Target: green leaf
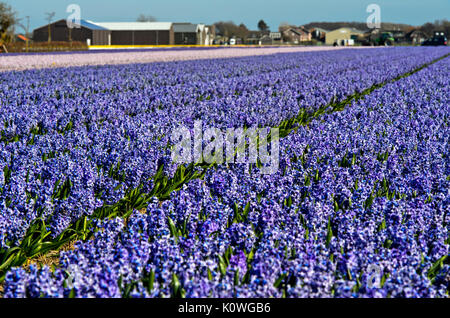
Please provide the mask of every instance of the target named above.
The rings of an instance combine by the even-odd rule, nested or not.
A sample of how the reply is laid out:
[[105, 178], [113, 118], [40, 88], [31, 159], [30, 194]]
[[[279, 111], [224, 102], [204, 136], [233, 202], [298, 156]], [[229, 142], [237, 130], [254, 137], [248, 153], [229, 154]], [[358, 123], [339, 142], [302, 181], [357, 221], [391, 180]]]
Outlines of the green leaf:
[[279, 288], [284, 279], [287, 277], [287, 273], [284, 273], [280, 275], [276, 281], [275, 281], [273, 286], [276, 288]]
[[246, 219], [247, 219], [249, 211], [250, 211], [250, 201], [248, 202], [247, 203], [244, 209], [243, 214], [245, 218]]
[[440, 269], [444, 266], [443, 265], [445, 260], [447, 259], [448, 255], [444, 255], [435, 262], [431, 267], [428, 272], [427, 276], [431, 279], [435, 278]]
[[76, 293], [74, 288], [72, 288], [68, 296], [68, 298], [75, 298], [76, 297]]
[[224, 276], [226, 275], [227, 267], [226, 263], [222, 256], [219, 255], [218, 257], [219, 259], [218, 266], [219, 270], [223, 277]]
[[180, 282], [176, 274], [174, 272], [172, 275], [172, 284], [171, 282], [172, 288], [172, 296], [175, 298], [184, 298], [185, 296], [185, 292], [182, 287]]
[[171, 234], [175, 239], [176, 243], [178, 240], [178, 231], [173, 221], [169, 216], [168, 219], [169, 229]]
[[326, 243], [326, 247], [329, 247], [329, 245], [333, 236], [332, 226], [331, 221], [331, 217], [328, 218], [327, 232]]
[[212, 281], [213, 279], [212, 273], [210, 269], [208, 267], [207, 270], [208, 280]]
[[235, 286], [239, 286], [239, 268], [237, 268], [234, 276], [234, 284]]

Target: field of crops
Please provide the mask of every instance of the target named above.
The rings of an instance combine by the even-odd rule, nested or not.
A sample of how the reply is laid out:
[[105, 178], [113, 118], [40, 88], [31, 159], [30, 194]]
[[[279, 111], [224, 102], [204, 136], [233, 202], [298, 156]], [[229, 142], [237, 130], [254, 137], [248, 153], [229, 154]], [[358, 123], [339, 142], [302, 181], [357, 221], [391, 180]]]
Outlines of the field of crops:
[[[392, 48], [317, 51], [151, 63], [17, 70], [0, 73], [0, 282], [2, 297], [450, 297], [450, 162], [449, 158], [450, 70], [450, 48], [398, 47]], [[279, 127], [279, 171], [269, 175], [260, 174], [261, 164], [177, 164], [171, 160], [171, 132], [181, 125], [192, 128], [197, 119], [206, 127]]]

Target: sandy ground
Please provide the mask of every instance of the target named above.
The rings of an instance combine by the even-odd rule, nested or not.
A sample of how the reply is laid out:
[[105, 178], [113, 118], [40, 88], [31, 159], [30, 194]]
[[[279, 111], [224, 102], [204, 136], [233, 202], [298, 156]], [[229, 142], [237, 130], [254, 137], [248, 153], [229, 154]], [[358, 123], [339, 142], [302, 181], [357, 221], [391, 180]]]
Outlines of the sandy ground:
[[151, 50], [133, 52], [132, 50], [124, 52], [83, 52], [85, 53], [75, 52], [72, 54], [36, 54], [0, 55], [0, 72], [5, 71], [61, 67], [91, 65], [121, 64], [138, 63], [144, 63], [187, 60], [237, 57], [263, 55], [279, 53], [321, 51], [331, 50], [348, 49], [344, 47], [269, 47], [267, 48], [230, 48], [208, 49], [166, 50], [151, 51]]

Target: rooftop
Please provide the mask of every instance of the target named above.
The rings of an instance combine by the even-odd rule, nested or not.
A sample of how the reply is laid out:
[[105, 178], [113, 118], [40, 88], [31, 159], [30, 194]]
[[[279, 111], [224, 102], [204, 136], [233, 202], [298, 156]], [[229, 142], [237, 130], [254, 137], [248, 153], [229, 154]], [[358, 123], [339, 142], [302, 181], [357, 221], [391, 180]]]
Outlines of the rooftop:
[[[94, 26], [101, 27], [101, 28], [113, 31], [120, 31], [124, 30], [128, 31], [149, 30], [170, 30], [172, 23], [170, 22], [95, 22], [86, 20], [86, 22]], [[91, 27], [86, 26], [89, 28]]]
[[197, 26], [196, 24], [188, 23], [175, 23], [173, 24], [174, 28], [174, 32], [195, 33], [196, 31], [197, 33]]

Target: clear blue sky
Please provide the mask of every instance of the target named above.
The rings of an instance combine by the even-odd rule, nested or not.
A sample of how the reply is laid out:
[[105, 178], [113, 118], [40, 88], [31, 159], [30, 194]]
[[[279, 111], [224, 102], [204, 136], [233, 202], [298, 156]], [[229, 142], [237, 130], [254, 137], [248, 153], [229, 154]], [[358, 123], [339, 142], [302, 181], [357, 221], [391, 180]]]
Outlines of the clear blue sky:
[[176, 22], [211, 23], [231, 20], [238, 24], [242, 22], [246, 24], [249, 29], [256, 29], [258, 20], [263, 18], [272, 30], [276, 30], [281, 22], [299, 25], [314, 21], [356, 21], [365, 22], [368, 15], [366, 8], [368, 4], [375, 3], [381, 7], [381, 22], [392, 22], [418, 25], [444, 18], [449, 19], [450, 11], [450, 0], [334, 0], [157, 0], [14, 0], [0, 0], [6, 2], [14, 8], [20, 17], [30, 16], [30, 30], [39, 26], [46, 24], [45, 13], [55, 11], [55, 19], [67, 18], [66, 8], [70, 3], [78, 4], [81, 8], [81, 18], [100, 22], [123, 21], [135, 21], [138, 15], [142, 13], [154, 16], [160, 21]]

